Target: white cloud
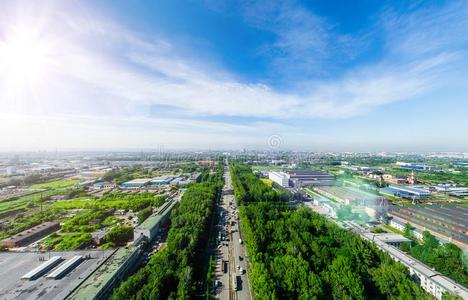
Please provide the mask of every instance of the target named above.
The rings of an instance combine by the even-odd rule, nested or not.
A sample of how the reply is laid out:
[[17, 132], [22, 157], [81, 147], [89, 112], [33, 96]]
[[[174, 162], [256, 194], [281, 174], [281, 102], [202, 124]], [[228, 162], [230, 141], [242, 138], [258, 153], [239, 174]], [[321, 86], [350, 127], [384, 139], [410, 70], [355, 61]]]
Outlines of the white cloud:
[[[47, 74], [41, 83], [18, 93], [5, 84], [8, 74], [0, 74], [0, 103], [3, 114], [36, 115], [47, 120], [47, 130], [54, 126], [59, 126], [52, 138], [59, 137], [67, 140], [65, 127], [85, 135], [85, 130], [97, 130], [104, 127], [109, 144], [118, 143], [119, 131], [125, 128], [160, 128], [138, 135], [142, 141], [153, 135], [161, 139], [178, 136], [193, 142], [207, 139], [199, 136], [214, 137], [219, 143], [228, 135], [244, 141], [258, 137], [261, 131], [269, 134], [287, 131], [282, 124], [292, 119], [352, 117], [389, 103], [406, 100], [430, 91], [442, 83], [440, 79], [461, 56], [451, 51], [443, 51], [452, 41], [446, 36], [443, 43], [432, 46], [440, 51], [419, 57], [411, 56], [411, 63], [404, 59], [407, 51], [416, 54], [415, 45], [409, 46], [410, 37], [415, 34], [419, 42], [432, 38], [431, 34], [413, 29], [419, 18], [428, 19], [417, 14], [409, 17], [408, 21], [398, 18], [403, 27], [397, 37], [390, 34], [390, 39], [403, 58], [394, 61], [393, 57], [385, 58], [379, 63], [353, 69], [332, 80], [322, 81], [296, 77], [306, 88], [295, 90], [278, 90], [267, 85], [244, 81], [221, 66], [214, 66], [199, 59], [196, 55], [189, 57], [180, 55], [179, 46], [157, 36], [144, 36], [110, 20], [68, 9], [63, 5], [55, 9], [49, 9], [40, 16], [41, 40], [50, 47]], [[272, 7], [270, 12], [251, 21], [260, 26], [266, 26], [264, 19], [274, 16], [271, 30], [279, 36], [273, 47], [282, 51], [275, 59], [313, 66], [328, 58], [333, 37], [328, 24], [301, 8], [281, 5]], [[241, 118], [244, 125], [216, 122], [198, 121], [204, 117], [222, 117], [227, 116]], [[342, 44], [332, 46], [342, 49], [333, 54], [345, 51], [355, 38], [341, 36]], [[450, 20], [448, 12], [439, 17], [439, 23], [427, 27], [435, 30]], [[21, 136], [26, 134], [36, 123], [22, 122]], [[160, 107], [171, 108], [178, 117], [165, 116]], [[90, 117], [103, 118], [106, 122], [90, 121]], [[258, 119], [268, 119], [270, 123], [258, 123]], [[466, 21], [456, 29], [465, 30]], [[76, 121], [82, 116], [87, 116], [83, 122]], [[392, 21], [387, 21], [387, 28], [392, 28]], [[8, 24], [15, 24], [10, 16]], [[94, 126], [87, 128], [89, 121]]]

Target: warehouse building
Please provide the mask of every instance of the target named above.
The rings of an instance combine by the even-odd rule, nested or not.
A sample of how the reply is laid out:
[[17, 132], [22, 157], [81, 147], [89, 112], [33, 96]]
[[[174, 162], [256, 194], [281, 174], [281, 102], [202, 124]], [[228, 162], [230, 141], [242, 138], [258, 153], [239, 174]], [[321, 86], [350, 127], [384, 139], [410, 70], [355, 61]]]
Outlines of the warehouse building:
[[383, 188], [379, 191], [382, 193], [391, 195], [399, 197], [413, 199], [417, 199], [419, 200], [428, 198], [430, 196], [430, 192], [426, 190], [421, 188], [405, 186], [397, 185], [389, 185], [389, 187], [385, 188]]
[[152, 179], [144, 178], [140, 178], [142, 179], [136, 179], [123, 183], [122, 183], [120, 187], [124, 189], [135, 189], [142, 188], [150, 184], [150, 183]]
[[300, 170], [290, 171], [288, 173], [290, 181], [294, 187], [315, 186], [329, 186], [335, 184], [335, 177], [327, 173], [321, 171], [307, 170], [304, 171]]
[[269, 179], [283, 187], [288, 187], [292, 186], [294, 187], [317, 186], [326, 186], [335, 184], [335, 179], [333, 175], [328, 174], [324, 172], [311, 170], [292, 170], [294, 171], [280, 172], [275, 171], [269, 172]]
[[60, 224], [56, 222], [46, 222], [21, 232], [9, 238], [0, 241], [0, 245], [9, 248], [13, 248], [26, 246], [46, 236], [47, 235], [60, 229]]
[[143, 237], [150, 241], [157, 235], [158, 231], [168, 218], [172, 209], [178, 201], [172, 199], [164, 204], [158, 211], [146, 219], [145, 221], [135, 228], [134, 233], [134, 241], [136, 241]]
[[272, 171], [273, 172], [269, 172], [268, 175], [269, 179], [281, 186], [284, 187], [289, 187], [289, 178], [288, 174], [284, 172], [280, 172]]

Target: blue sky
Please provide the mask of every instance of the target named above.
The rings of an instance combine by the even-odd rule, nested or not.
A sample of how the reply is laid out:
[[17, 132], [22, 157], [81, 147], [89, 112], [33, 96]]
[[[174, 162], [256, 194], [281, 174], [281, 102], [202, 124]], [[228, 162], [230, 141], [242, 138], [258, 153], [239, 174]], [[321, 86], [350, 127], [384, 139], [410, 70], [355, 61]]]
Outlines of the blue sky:
[[[244, 148], [326, 151], [468, 151], [468, 3], [464, 1], [218, 1], [40, 1], [21, 1], [5, 0], [0, 5], [0, 115], [2, 142], [0, 149], [153, 149], [162, 148], [221, 149]], [[271, 144], [272, 138], [280, 140], [279, 146]]]

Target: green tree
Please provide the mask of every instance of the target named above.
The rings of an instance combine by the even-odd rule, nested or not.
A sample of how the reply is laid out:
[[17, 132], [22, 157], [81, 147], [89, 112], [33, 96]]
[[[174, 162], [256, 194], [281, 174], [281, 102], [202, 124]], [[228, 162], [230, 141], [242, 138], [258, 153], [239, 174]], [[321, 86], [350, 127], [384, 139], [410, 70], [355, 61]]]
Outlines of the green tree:
[[104, 237], [104, 241], [107, 243], [112, 243], [115, 245], [123, 245], [127, 243], [129, 241], [133, 239], [133, 228], [129, 226], [125, 226], [120, 225], [113, 227], [112, 227], [110, 231], [106, 233]]

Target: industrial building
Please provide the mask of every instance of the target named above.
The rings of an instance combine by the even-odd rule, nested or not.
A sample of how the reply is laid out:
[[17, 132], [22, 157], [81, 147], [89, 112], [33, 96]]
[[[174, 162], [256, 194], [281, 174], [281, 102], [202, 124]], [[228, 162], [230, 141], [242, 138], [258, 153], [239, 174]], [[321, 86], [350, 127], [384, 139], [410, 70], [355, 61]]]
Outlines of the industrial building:
[[304, 171], [300, 170], [290, 171], [288, 173], [290, 181], [294, 187], [317, 186], [329, 186], [335, 184], [335, 177], [327, 173], [321, 171], [307, 170]]
[[321, 171], [307, 170], [292, 170], [285, 172], [277, 172], [275, 171], [269, 172], [269, 179], [283, 187], [289, 187], [291, 186], [301, 188], [299, 187], [314, 186], [325, 186], [332, 185], [336, 182], [334, 176]]
[[83, 300], [100, 299], [107, 299], [110, 295], [114, 287], [124, 279], [137, 266], [137, 262], [142, 250], [139, 246], [128, 246], [114, 250], [113, 254], [103, 263], [78, 286], [69, 292], [65, 299]]
[[419, 165], [410, 163], [402, 162], [397, 162], [396, 165], [400, 167], [398, 168], [405, 169], [418, 171], [422, 171], [431, 170], [434, 168], [432, 166], [424, 165]]
[[269, 179], [281, 186], [284, 187], [289, 187], [289, 178], [288, 174], [284, 172], [280, 172], [272, 171], [273, 172], [269, 172], [268, 175]]
[[150, 184], [150, 183], [152, 179], [144, 178], [140, 179], [134, 179], [127, 182], [122, 183], [120, 187], [124, 189], [135, 189], [142, 188]]
[[168, 185], [174, 178], [174, 176], [160, 176], [162, 177], [153, 178], [150, 182], [151, 185]]
[[60, 229], [60, 224], [56, 222], [46, 222], [28, 229], [1, 241], [0, 240], [0, 245], [9, 248], [13, 248], [26, 246], [33, 242], [34, 242], [46, 236], [47, 235]]
[[396, 185], [389, 185], [389, 187], [380, 189], [381, 193], [404, 198], [415, 199], [419, 200], [426, 199], [430, 196], [430, 192], [424, 189], [415, 187]]
[[421, 232], [428, 231], [436, 237], [453, 243], [464, 249], [468, 249], [468, 237], [467, 233], [468, 229], [468, 207], [464, 206], [445, 206], [433, 205], [431, 206], [410, 206], [394, 207], [388, 212], [388, 216], [392, 218], [396, 221], [404, 224], [408, 223]]
[[386, 212], [389, 206], [389, 201], [382, 197], [362, 191], [361, 190], [349, 187], [329, 186], [318, 186], [313, 189], [317, 192], [331, 199], [341, 203], [345, 205], [351, 205], [358, 208], [360, 207], [364, 209], [367, 214], [372, 218], [375, 219], [381, 216], [385, 212]]
[[[406, 224], [398, 220], [392, 218], [392, 219], [389, 220], [388, 225], [398, 230], [403, 232], [405, 230], [405, 226]], [[422, 239], [423, 237], [422, 232], [415, 229], [414, 230], [413, 228], [412, 233], [417, 239]]]
[[145, 221], [135, 228], [134, 233], [134, 241], [136, 241], [143, 237], [150, 241], [157, 235], [158, 231], [168, 218], [172, 209], [178, 201], [173, 199], [172, 199], [167, 202], [155, 213], [146, 219]]

